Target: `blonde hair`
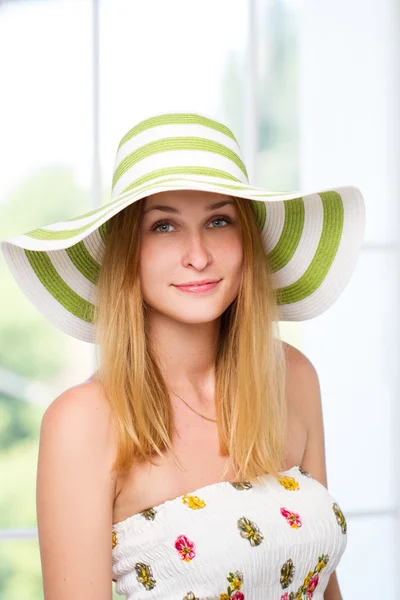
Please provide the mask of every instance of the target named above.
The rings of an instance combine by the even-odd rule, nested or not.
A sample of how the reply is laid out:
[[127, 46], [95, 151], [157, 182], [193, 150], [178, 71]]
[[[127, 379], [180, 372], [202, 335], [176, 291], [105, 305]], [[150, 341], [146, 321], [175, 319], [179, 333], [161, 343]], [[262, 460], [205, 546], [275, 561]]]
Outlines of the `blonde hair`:
[[[242, 277], [238, 296], [221, 316], [221, 325], [215, 367], [215, 402], [221, 455], [229, 457], [222, 480], [231, 466], [236, 473], [238, 481], [255, 481], [258, 476], [268, 473], [278, 479], [285, 457], [287, 428], [286, 381], [286, 364], [283, 343], [279, 337], [278, 310], [271, 282], [269, 265], [251, 202], [234, 197], [241, 225], [244, 257]], [[146, 320], [149, 308], [142, 297], [138, 274], [141, 223], [145, 198], [130, 205], [107, 222], [106, 246], [98, 280], [95, 316], [96, 342], [101, 354], [98, 366], [98, 376], [110, 407], [115, 430], [117, 447], [113, 470], [119, 473], [128, 472], [134, 462], [152, 461], [152, 455], [168, 449], [179, 463], [171, 445], [172, 422], [169, 392], [155, 358], [149, 350]]]

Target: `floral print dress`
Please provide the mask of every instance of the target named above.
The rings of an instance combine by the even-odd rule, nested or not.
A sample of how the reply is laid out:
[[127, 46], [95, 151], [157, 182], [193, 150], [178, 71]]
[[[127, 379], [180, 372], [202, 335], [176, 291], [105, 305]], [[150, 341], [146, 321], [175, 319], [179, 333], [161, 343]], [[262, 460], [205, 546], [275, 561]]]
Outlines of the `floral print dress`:
[[280, 474], [279, 481], [270, 475], [259, 477], [257, 482], [217, 482], [145, 510], [113, 525], [112, 536], [112, 570], [116, 593], [131, 600], [322, 600], [330, 576], [337, 567], [347, 543], [347, 522], [338, 504], [325, 487], [298, 465]]

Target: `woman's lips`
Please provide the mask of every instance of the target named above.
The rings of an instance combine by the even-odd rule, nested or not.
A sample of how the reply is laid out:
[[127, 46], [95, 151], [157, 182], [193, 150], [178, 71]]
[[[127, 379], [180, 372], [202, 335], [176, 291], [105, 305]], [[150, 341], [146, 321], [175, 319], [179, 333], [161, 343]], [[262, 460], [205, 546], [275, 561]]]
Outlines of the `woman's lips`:
[[220, 281], [215, 282], [197, 286], [193, 285], [183, 286], [173, 286], [180, 290], [185, 292], [194, 293], [203, 293], [213, 289], [218, 285]]

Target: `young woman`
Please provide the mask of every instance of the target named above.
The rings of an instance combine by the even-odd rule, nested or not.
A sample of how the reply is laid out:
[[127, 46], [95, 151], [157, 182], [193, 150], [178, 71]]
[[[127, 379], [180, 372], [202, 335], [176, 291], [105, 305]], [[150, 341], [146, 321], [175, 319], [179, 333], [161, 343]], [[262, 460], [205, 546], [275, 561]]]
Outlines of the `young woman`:
[[111, 201], [92, 212], [2, 241], [2, 252], [21, 289], [50, 321], [70, 336], [96, 344], [99, 368], [90, 379], [63, 392], [46, 410], [41, 425], [37, 485], [37, 514], [45, 600], [110, 600], [112, 578], [118, 593], [130, 600], [282, 599], [342, 600], [335, 572], [347, 544], [347, 523], [337, 501], [328, 493], [320, 390], [316, 370], [305, 355], [279, 338], [279, 320], [308, 320], [327, 310], [343, 290], [355, 268], [365, 229], [365, 209], [362, 195], [354, 186], [309, 193], [269, 192], [250, 185], [236, 138], [227, 126], [207, 116], [190, 113], [158, 114], [135, 125], [121, 140], [116, 157]]

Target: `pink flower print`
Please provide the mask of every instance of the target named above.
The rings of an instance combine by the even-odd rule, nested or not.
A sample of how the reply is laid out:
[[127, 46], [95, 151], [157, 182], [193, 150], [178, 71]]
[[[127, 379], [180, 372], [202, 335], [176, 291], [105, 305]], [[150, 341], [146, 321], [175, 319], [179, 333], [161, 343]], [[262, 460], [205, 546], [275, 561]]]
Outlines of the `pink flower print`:
[[314, 592], [317, 586], [319, 581], [319, 576], [317, 572], [310, 580], [307, 586], [306, 593], [307, 598], [313, 598]]
[[180, 535], [175, 542], [175, 547], [179, 552], [181, 557], [184, 562], [189, 562], [196, 556], [195, 549], [195, 543], [191, 541], [184, 535]]
[[299, 529], [302, 525], [302, 523], [300, 515], [282, 507], [280, 510], [281, 514], [285, 517], [290, 526], [294, 529]]
[[244, 594], [240, 591], [236, 591], [230, 596], [231, 600], [244, 600], [245, 598]]
[[289, 596], [287, 591], [286, 593], [282, 595], [280, 600], [289, 600]]

